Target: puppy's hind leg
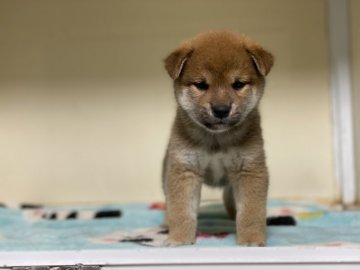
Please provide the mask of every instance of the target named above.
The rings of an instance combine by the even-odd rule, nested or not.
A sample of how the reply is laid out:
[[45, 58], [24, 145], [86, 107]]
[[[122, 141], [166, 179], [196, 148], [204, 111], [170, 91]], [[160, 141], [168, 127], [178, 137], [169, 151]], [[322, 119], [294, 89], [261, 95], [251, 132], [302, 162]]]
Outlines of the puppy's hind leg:
[[161, 224], [160, 223], [160, 228], [167, 229], [168, 229], [169, 225], [168, 226], [168, 221], [167, 216], [165, 211], [165, 213], [164, 218]]
[[236, 207], [235, 200], [234, 196], [233, 189], [230, 183], [224, 187], [223, 194], [223, 200], [225, 208], [229, 217], [233, 220], [235, 220], [236, 216]]

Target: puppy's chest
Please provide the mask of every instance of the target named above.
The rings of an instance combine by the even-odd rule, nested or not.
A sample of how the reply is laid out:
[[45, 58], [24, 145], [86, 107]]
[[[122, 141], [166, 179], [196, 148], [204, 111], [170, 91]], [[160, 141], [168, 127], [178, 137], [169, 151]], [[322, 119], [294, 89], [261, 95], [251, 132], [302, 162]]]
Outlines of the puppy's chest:
[[242, 159], [240, 153], [236, 151], [220, 152], [211, 154], [207, 152], [199, 151], [195, 151], [187, 154], [185, 160], [183, 159], [189, 167], [198, 172], [202, 175], [204, 175], [204, 183], [211, 186], [222, 186], [226, 184], [227, 180], [227, 175], [229, 171], [240, 170]]
[[211, 186], [221, 186], [225, 185], [227, 180], [226, 177], [226, 173], [227, 169], [226, 165], [230, 163], [229, 157], [222, 154], [216, 154], [206, 157], [206, 159], [204, 168], [204, 183]]

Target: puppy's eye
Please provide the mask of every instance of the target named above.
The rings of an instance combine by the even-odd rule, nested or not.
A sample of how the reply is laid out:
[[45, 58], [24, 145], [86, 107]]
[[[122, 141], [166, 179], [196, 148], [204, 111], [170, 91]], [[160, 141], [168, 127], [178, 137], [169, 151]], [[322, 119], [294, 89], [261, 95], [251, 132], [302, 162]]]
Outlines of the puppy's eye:
[[243, 88], [247, 83], [239, 81], [240, 80], [236, 80], [232, 85], [232, 88], [235, 90], [239, 90]]
[[209, 86], [206, 82], [202, 81], [203, 82], [194, 82], [193, 85], [198, 89], [203, 91], [208, 90]]

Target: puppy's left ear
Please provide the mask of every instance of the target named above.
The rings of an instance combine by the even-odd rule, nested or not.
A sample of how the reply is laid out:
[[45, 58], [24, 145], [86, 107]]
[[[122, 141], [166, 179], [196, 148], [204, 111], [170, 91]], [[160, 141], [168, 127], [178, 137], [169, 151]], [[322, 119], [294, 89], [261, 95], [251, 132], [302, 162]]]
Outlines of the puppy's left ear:
[[175, 80], [179, 77], [183, 69], [186, 62], [190, 57], [193, 51], [191, 47], [183, 45], [170, 54], [164, 61], [165, 65], [165, 68], [172, 79]]
[[273, 55], [264, 49], [259, 45], [255, 44], [250, 44], [252, 45], [247, 46], [247, 51], [250, 55], [257, 69], [261, 75], [266, 76], [270, 71], [272, 67], [274, 62], [274, 58]]

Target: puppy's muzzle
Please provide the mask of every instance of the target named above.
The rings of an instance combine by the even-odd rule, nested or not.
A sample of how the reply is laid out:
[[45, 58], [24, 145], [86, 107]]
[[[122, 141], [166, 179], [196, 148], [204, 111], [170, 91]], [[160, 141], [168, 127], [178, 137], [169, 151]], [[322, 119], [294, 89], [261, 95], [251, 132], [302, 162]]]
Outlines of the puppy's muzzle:
[[211, 109], [214, 116], [215, 117], [219, 119], [223, 119], [229, 116], [231, 108], [230, 106], [226, 105], [219, 105], [213, 106], [212, 104]]

